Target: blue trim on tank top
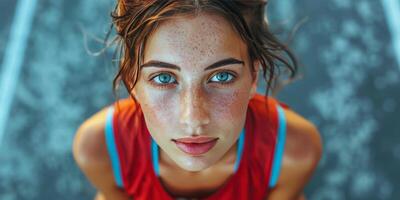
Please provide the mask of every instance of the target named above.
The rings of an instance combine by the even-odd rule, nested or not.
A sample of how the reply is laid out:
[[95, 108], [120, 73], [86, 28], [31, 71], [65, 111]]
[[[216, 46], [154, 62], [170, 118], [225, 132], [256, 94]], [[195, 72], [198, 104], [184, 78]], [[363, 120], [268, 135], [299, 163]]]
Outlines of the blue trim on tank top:
[[153, 168], [155, 172], [155, 173], [158, 177], [160, 173], [159, 171], [159, 167], [158, 160], [159, 162], [158, 150], [158, 146], [152, 137], [151, 138], [151, 150], [152, 156]]
[[[245, 137], [245, 128], [243, 128], [238, 140], [238, 146], [236, 156], [237, 154], [237, 158], [234, 165], [234, 171], [236, 172], [239, 166], [242, 155], [243, 154]], [[158, 164], [159, 159], [158, 150], [158, 146], [152, 137], [151, 138], [151, 149], [153, 168], [154, 170], [156, 175], [159, 176], [160, 172], [159, 171], [159, 162]]]
[[270, 188], [274, 187], [277, 183], [281, 167], [283, 155], [284, 153], [284, 148], [286, 136], [286, 121], [284, 112], [281, 106], [277, 104], [278, 118], [278, 129], [277, 142], [274, 155], [270, 181], [269, 186]]
[[112, 166], [112, 168], [116, 183], [118, 187], [123, 187], [122, 174], [121, 175], [120, 160], [118, 154], [114, 136], [113, 119], [114, 108], [111, 105], [108, 110], [106, 121], [105, 132], [105, 136], [107, 149], [109, 154]]
[[245, 128], [243, 128], [241, 133], [239, 137], [237, 153], [236, 159], [234, 167], [234, 171], [236, 172], [239, 166], [240, 162], [243, 152], [244, 147], [245, 133]]

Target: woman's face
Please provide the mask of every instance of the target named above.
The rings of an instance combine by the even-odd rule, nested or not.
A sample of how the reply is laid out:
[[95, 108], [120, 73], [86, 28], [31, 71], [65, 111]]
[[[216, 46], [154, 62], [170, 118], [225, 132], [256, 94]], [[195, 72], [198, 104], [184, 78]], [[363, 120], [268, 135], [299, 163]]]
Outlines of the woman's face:
[[247, 106], [256, 89], [256, 82], [251, 73], [247, 47], [233, 28], [223, 17], [213, 14], [202, 13], [194, 17], [181, 17], [163, 22], [149, 38], [145, 47], [144, 58], [140, 76], [133, 92], [143, 111], [147, 127], [154, 139], [169, 158], [182, 168], [189, 171], [199, 171], [207, 168], [219, 161], [235, 143], [245, 123]]

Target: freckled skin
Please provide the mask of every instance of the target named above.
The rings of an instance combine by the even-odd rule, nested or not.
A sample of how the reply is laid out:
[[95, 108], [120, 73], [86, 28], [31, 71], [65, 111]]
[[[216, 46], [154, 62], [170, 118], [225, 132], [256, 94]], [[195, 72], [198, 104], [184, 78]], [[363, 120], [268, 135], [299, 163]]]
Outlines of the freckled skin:
[[[229, 23], [223, 17], [208, 13], [201, 13], [196, 16], [186, 16], [163, 22], [150, 37], [146, 45], [144, 63], [154, 60], [171, 63], [180, 67], [180, 71], [164, 68], [148, 67], [141, 69], [141, 74], [133, 92], [142, 108], [147, 126], [152, 136], [161, 148], [161, 163], [171, 160], [182, 169], [193, 172], [204, 170], [222, 161], [227, 157], [232, 156], [235, 152], [231, 150], [236, 142], [245, 122], [248, 103], [254, 93], [256, 85], [251, 75], [247, 47]], [[217, 144], [208, 152], [200, 156], [191, 156], [181, 151], [171, 140], [186, 137], [199, 135], [219, 138]], [[177, 83], [165, 88], [158, 88], [150, 83], [151, 76], [160, 72], [168, 72], [176, 79]], [[236, 79], [231, 83], [224, 85], [209, 81], [216, 73], [229, 70], [236, 73]], [[226, 58], [233, 58], [243, 61], [245, 65], [233, 64], [210, 70], [204, 71], [207, 66]]]

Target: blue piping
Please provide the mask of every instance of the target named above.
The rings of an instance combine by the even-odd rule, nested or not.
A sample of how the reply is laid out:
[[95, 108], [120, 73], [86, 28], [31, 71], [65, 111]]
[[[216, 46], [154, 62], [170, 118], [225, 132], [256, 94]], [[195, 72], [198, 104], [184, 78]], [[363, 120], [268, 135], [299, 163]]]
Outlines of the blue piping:
[[158, 146], [156, 142], [155, 142], [153, 138], [151, 138], [151, 145], [152, 157], [153, 167], [155, 172], [158, 177], [160, 173], [159, 169], [159, 165], [158, 160], [159, 162], [158, 150]]
[[270, 181], [270, 185], [269, 183], [270, 188], [274, 187], [277, 183], [279, 175], [282, 162], [282, 160], [284, 152], [284, 148], [286, 136], [286, 121], [285, 117], [284, 112], [281, 106], [277, 105], [279, 123], [278, 124], [278, 132], [276, 148], [275, 152], [274, 157]]
[[113, 122], [113, 118], [114, 108], [111, 106], [108, 110], [106, 122], [105, 133], [107, 149], [110, 157], [114, 176], [118, 187], [123, 187], [122, 177], [121, 172], [120, 162], [116, 146], [114, 135]]
[[235, 173], [236, 172], [239, 166], [240, 162], [243, 152], [245, 136], [244, 131], [245, 133], [245, 128], [243, 128], [241, 133], [239, 137], [237, 153], [237, 158], [235, 162], [234, 169]]

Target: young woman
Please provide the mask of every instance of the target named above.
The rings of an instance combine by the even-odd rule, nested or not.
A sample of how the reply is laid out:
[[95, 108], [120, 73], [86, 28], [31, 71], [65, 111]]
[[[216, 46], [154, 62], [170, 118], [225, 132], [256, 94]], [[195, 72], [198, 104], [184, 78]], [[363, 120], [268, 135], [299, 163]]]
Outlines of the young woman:
[[256, 94], [258, 74], [261, 70], [268, 83], [267, 94], [282, 64], [295, 73], [297, 67], [285, 59], [284, 53], [292, 58], [288, 49], [277, 41], [269, 31], [264, 16], [265, 1], [199, 0], [166, 1], [162, 0], [119, 0], [113, 17], [122, 50], [118, 73], [114, 81], [114, 90], [121, 79], [130, 96], [106, 107], [88, 119], [79, 127], [74, 141], [73, 152], [78, 165], [89, 180], [98, 190], [96, 199], [118, 200], [133, 199], [263, 199], [277, 200], [304, 199], [303, 190], [316, 167], [322, 152], [320, 136], [314, 125], [271, 96]]

